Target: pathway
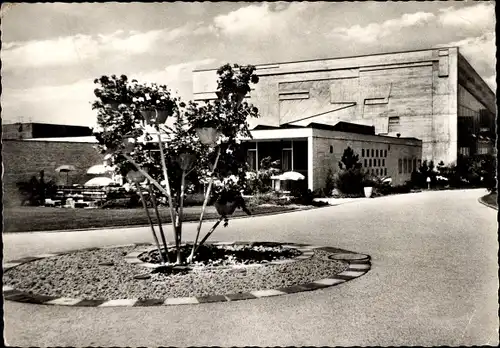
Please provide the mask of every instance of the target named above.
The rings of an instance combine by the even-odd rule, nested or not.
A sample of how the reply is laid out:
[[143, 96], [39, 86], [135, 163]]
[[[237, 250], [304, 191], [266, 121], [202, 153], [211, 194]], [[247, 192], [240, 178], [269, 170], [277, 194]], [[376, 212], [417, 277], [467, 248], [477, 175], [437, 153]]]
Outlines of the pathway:
[[[90, 308], [34, 305], [5, 301], [5, 336], [8, 344], [16, 346], [185, 346], [189, 345], [208, 346], [278, 346], [325, 345], [329, 346], [372, 345], [380, 346], [419, 345], [427, 346], [448, 345], [498, 345], [498, 316], [497, 211], [478, 203], [478, 197], [484, 195], [484, 190], [456, 190], [419, 193], [360, 200], [328, 208], [230, 221], [230, 226], [214, 232], [213, 240], [283, 241], [333, 246], [368, 254], [372, 256], [372, 270], [363, 277], [331, 288], [271, 298], [189, 306], [114, 308]], [[10, 259], [53, 251], [135, 242], [150, 242], [150, 233], [145, 227], [96, 231], [8, 234], [3, 235], [5, 259]], [[195, 224], [185, 226], [185, 238], [194, 238]]]

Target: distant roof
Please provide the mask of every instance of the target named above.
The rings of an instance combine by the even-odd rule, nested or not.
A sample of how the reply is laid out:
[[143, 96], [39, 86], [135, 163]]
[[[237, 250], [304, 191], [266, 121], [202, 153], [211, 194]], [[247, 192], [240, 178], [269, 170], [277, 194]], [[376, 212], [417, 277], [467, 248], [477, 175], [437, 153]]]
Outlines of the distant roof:
[[[258, 69], [261, 66], [265, 67], [269, 65], [274, 65], [294, 63], [309, 62], [328, 60], [343, 59], [382, 55], [398, 54], [416, 52], [429, 51], [433, 50], [444, 49], [456, 48], [459, 46], [452, 46], [454, 45], [447, 46], [443, 45], [443, 47], [433, 47], [424, 49], [410, 50], [399, 51], [381, 52], [366, 54], [350, 56], [344, 56], [330, 57], [311, 59], [291, 61], [285, 61], [268, 63], [254, 64]], [[217, 68], [204, 68], [200, 69], [196, 69], [192, 72], [217, 70]]]
[[345, 132], [361, 134], [370, 135], [375, 135], [375, 126], [369, 126], [341, 121], [336, 124], [332, 125], [317, 123], [311, 123], [306, 126], [302, 126], [286, 124], [282, 125], [278, 127], [265, 125], [259, 125], [252, 129], [254, 130], [266, 130], [279, 129], [302, 128], [311, 128], [327, 130]]
[[81, 137], [68, 137], [48, 138], [37, 138], [23, 139], [23, 141], [41, 141], [60, 142], [70, 142], [91, 143], [98, 143], [97, 139], [93, 136], [83, 136]]

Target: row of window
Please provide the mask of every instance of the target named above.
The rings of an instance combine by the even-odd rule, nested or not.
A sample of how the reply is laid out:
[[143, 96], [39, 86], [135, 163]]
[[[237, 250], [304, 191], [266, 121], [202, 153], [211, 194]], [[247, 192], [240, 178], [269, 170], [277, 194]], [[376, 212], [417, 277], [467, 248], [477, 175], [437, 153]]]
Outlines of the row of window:
[[399, 174], [409, 174], [418, 169], [421, 165], [421, 160], [416, 161], [418, 160], [415, 158], [411, 159], [409, 158], [405, 158], [403, 159], [399, 159], [398, 162], [398, 170]]
[[387, 176], [387, 168], [373, 168], [370, 170], [368, 170], [368, 173], [372, 172], [370, 173], [373, 175], [382, 175]]
[[379, 159], [374, 158], [372, 163], [372, 158], [368, 159], [365, 158], [364, 161], [364, 167], [385, 167], [385, 159], [383, 159], [377, 158]]
[[[370, 149], [362, 149], [362, 157], [381, 157], [387, 157], [387, 150], [382, 150], [382, 148], [379, 152], [379, 149], [371, 149], [371, 152], [370, 151]], [[371, 156], [370, 156], [370, 152], [371, 154]]]

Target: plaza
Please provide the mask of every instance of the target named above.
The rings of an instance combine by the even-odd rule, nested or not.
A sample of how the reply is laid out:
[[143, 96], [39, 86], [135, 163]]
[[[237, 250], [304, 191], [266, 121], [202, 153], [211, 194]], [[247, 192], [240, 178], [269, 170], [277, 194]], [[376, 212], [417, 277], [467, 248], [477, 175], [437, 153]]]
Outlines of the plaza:
[[[170, 345], [174, 346], [213, 345], [221, 346], [326, 345], [425, 345], [498, 345], [498, 299], [496, 211], [479, 203], [478, 198], [484, 195], [484, 190], [454, 190], [426, 192], [370, 199], [359, 199], [335, 206], [281, 215], [235, 219], [228, 228], [218, 231], [217, 239], [221, 241], [248, 240], [258, 241], [265, 240], [335, 246], [371, 255], [372, 270], [360, 278], [330, 288], [282, 296], [232, 302], [177, 306], [93, 308], [39, 305], [5, 301], [5, 340], [10, 346], [45, 345], [146, 346]], [[50, 252], [151, 241], [145, 227], [102, 230], [4, 234], [4, 259], [8, 260]], [[195, 224], [185, 224], [186, 238], [191, 239], [195, 233]]]

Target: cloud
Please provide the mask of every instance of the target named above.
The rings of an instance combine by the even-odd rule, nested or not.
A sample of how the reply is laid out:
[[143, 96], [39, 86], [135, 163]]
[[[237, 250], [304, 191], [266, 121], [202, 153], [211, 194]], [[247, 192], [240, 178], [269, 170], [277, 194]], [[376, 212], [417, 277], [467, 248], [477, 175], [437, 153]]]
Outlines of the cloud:
[[74, 64], [82, 60], [95, 59], [99, 54], [99, 49], [94, 39], [86, 35], [76, 35], [48, 40], [21, 42], [16, 42], [4, 44], [1, 54], [4, 69], [9, 69], [28, 66], [38, 68], [46, 66], [59, 66], [63, 65]]
[[381, 23], [371, 23], [365, 26], [356, 25], [349, 27], [333, 28], [332, 34], [335, 36], [345, 40], [355, 40], [362, 43], [371, 43], [388, 36], [404, 28], [412, 27], [424, 24], [434, 19], [435, 15], [428, 12], [415, 12], [417, 13], [405, 14], [399, 18], [387, 20]]
[[4, 88], [2, 92], [2, 116], [5, 121], [16, 122], [22, 120], [26, 122], [30, 121], [35, 122], [88, 125], [94, 124], [95, 115], [91, 108], [91, 101], [95, 98], [93, 92], [95, 87], [92, 79], [83, 79], [67, 85], [51, 86], [43, 86], [26, 89], [20, 89]]
[[450, 42], [442, 45], [438, 45], [435, 47], [441, 47], [458, 46], [460, 52], [470, 63], [481, 76], [490, 76], [484, 79], [494, 91], [496, 88], [496, 76], [495, 72], [496, 60], [495, 32], [487, 32], [480, 36], [476, 37], [470, 37], [457, 41]]
[[[91, 108], [91, 102], [96, 99], [93, 92], [96, 87], [92, 78], [78, 80], [72, 84], [60, 85], [42, 86], [25, 89], [4, 88], [1, 95], [2, 111], [2, 118], [4, 122], [19, 122], [22, 116], [23, 121], [69, 124], [75, 124], [92, 126], [96, 120], [96, 113]], [[214, 63], [215, 59], [204, 59], [166, 66], [162, 69], [137, 73], [125, 73], [130, 79], [134, 78], [141, 82], [154, 82], [167, 85], [174, 93], [178, 90], [178, 95], [185, 100], [192, 99], [192, 70]]]
[[192, 71], [199, 68], [214, 64], [217, 60], [210, 58], [207, 59], [199, 60], [170, 65], [162, 69], [151, 71], [132, 74], [130, 76], [140, 81], [147, 82], [155, 82], [161, 84], [166, 84], [174, 93], [177, 92], [182, 99], [187, 100], [192, 98]]
[[223, 15], [215, 16], [213, 25], [216, 30], [228, 36], [239, 36], [243, 35], [248, 36], [273, 35], [273, 33], [278, 33], [289, 26], [293, 26], [294, 22], [303, 10], [307, 8], [309, 4], [302, 2], [294, 2], [289, 4], [281, 2], [276, 3], [267, 3], [256, 5], [250, 5], [228, 13]]
[[457, 9], [450, 7], [440, 10], [439, 19], [440, 23], [445, 26], [450, 26], [462, 28], [482, 30], [487, 29], [494, 29], [495, 25], [495, 12], [493, 3], [480, 3], [473, 6], [464, 7]]
[[92, 36], [79, 34], [47, 40], [39, 40], [20, 42], [8, 42], [3, 44], [1, 55], [4, 69], [15, 69], [71, 66], [79, 63], [101, 59], [117, 54], [122, 56], [144, 54], [161, 50], [163, 45], [189, 35], [202, 35], [206, 33], [200, 26], [189, 23], [179, 28], [155, 30], [145, 32], [127, 31], [119, 30], [110, 34]]

